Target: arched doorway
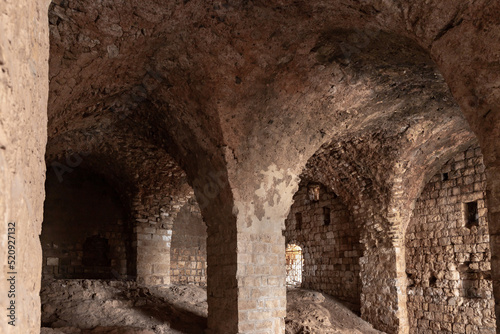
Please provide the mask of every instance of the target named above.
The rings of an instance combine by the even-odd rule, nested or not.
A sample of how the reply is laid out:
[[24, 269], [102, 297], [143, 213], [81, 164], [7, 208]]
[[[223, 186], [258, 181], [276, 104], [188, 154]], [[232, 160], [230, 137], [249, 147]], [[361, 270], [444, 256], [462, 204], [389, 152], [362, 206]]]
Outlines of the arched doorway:
[[302, 283], [303, 258], [302, 249], [300, 246], [293, 244], [288, 244], [286, 250], [286, 282], [287, 286], [300, 287]]

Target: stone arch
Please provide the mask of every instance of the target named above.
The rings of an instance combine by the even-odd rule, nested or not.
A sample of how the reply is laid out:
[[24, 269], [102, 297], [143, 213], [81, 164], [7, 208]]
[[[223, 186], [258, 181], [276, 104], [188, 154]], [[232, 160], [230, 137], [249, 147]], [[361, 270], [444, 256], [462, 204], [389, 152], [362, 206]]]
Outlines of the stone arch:
[[[128, 30], [107, 24], [114, 21], [112, 14], [100, 7], [96, 8], [83, 3], [76, 5], [81, 7], [71, 8], [60, 6], [50, 17], [52, 31], [56, 27], [55, 35], [64, 36], [57, 31], [59, 24], [62, 32], [71, 32], [71, 22], [74, 26], [89, 27], [82, 36], [83, 43], [79, 43], [78, 49], [67, 54], [62, 51], [51, 57], [51, 62], [56, 65], [57, 70], [51, 73], [56, 90], [61, 89], [65, 94], [59, 95], [63, 101], [70, 95], [82, 97], [82, 92], [86, 93], [81, 100], [91, 100], [96, 92], [99, 97], [120, 93], [120, 81], [114, 82], [108, 87], [99, 80], [95, 82], [87, 73], [80, 74], [82, 66], [88, 66], [99, 74], [103, 63], [116, 62], [110, 72], [117, 73], [123, 63], [119, 57], [120, 53], [139, 51], [147, 56], [148, 45], [143, 41], [150, 40], [155, 44], [164, 38], [160, 27], [155, 27], [155, 23], [168, 22], [169, 26], [176, 28], [172, 34], [182, 36], [171, 43], [173, 50], [178, 46], [184, 52], [172, 60], [166, 57], [155, 57], [171, 61], [157, 67], [140, 69], [138, 74], [140, 84], [131, 80], [125, 80], [146, 87], [151, 80], [140, 80], [145, 77], [149, 78], [161, 77], [166, 86], [171, 88], [164, 101], [168, 101], [176, 96], [180, 96], [177, 106], [181, 106], [187, 100], [196, 100], [196, 94], [192, 95], [186, 94], [186, 84], [182, 84], [190, 70], [194, 73], [189, 77], [192, 82], [208, 82], [225, 83], [220, 91], [229, 91], [233, 81], [241, 87], [246, 83], [250, 86], [267, 86], [274, 78], [266, 76], [266, 83], [253, 80], [260, 73], [273, 73], [272, 69], [266, 65], [275, 62], [276, 66], [287, 67], [292, 73], [296, 69], [310, 70], [309, 66], [304, 66], [299, 62], [292, 62], [280, 56], [288, 53], [307, 54], [310, 45], [306, 43], [304, 48], [299, 47], [302, 41], [291, 38], [283, 43], [284, 33], [288, 29], [276, 29], [285, 21], [290, 29], [290, 36], [304, 36], [303, 31], [317, 31], [329, 26], [342, 25], [347, 22], [354, 27], [359, 27], [371, 22], [376, 22], [376, 26], [405, 35], [409, 35], [432, 54], [433, 58], [439, 63], [445, 76], [474, 130], [478, 135], [484, 152], [488, 178], [488, 200], [491, 205], [492, 239], [498, 238], [497, 225], [500, 207], [498, 202], [500, 187], [496, 182], [500, 173], [498, 154], [499, 122], [497, 84], [497, 55], [498, 7], [496, 3], [480, 2], [471, 3], [458, 1], [454, 2], [447, 1], [436, 3], [411, 2], [405, 3], [382, 1], [355, 3], [334, 1], [330, 2], [309, 1], [295, 3], [289, 6], [266, 6], [261, 3], [255, 5], [243, 2], [222, 8], [209, 9], [211, 14], [203, 18], [193, 15], [197, 20], [195, 24], [188, 20], [183, 20], [172, 13], [186, 12], [192, 14], [203, 12], [192, 3], [174, 5], [187, 7], [162, 7], [155, 3], [151, 3], [151, 11], [141, 8], [119, 7], [124, 19], [138, 11], [141, 18], [141, 29], [132, 27]], [[19, 79], [14, 78], [12, 87], [23, 87], [21, 80], [29, 78], [26, 82], [35, 86], [46, 81], [43, 77], [48, 50], [46, 39], [35, 31], [46, 32], [46, 24], [41, 24], [39, 19], [34, 19], [33, 28], [25, 27], [29, 34], [39, 42], [29, 46], [29, 50], [33, 49], [34, 64], [20, 71]], [[245, 41], [245, 36], [250, 40], [256, 40], [256, 47], [252, 48], [253, 54], [246, 59], [247, 48], [240, 45], [228, 47], [232, 51], [219, 58], [220, 53], [209, 50], [220, 50], [219, 44], [210, 45], [214, 41], [229, 40], [237, 30], [226, 31], [211, 21], [218, 22], [239, 23], [243, 34], [238, 40]], [[20, 106], [12, 109], [16, 111], [26, 105], [36, 114], [36, 110], [44, 105], [45, 93], [41, 93], [31, 105], [22, 101], [24, 97], [19, 94], [19, 98], [7, 98], [8, 103], [15, 100], [21, 101]], [[217, 72], [207, 80], [201, 75], [196, 75], [203, 66], [191, 66], [201, 63], [201, 57], [206, 57], [211, 69], [215, 68]], [[24, 129], [43, 138], [43, 130], [36, 129], [36, 125], [43, 124], [44, 117], [33, 116], [33, 124]], [[248, 137], [246, 132], [240, 137], [230, 130], [226, 138], [230, 148], [237, 149], [238, 143], [242, 138]], [[29, 4], [29, 13], [43, 12], [49, 2], [43, 1]], [[15, 53], [8, 46], [8, 61], [18, 59], [20, 64], [29, 59], [27, 55]], [[72, 42], [76, 42], [79, 31], [75, 28], [75, 37], [67, 33], [69, 43], [60, 42], [60, 50], [64, 50]], [[82, 75], [87, 82], [96, 84], [96, 90], [74, 84]], [[51, 131], [72, 123], [72, 118], [61, 117]], [[77, 110], [78, 103], [72, 103], [58, 109], [63, 114]], [[237, 66], [229, 68], [220, 65], [224, 63], [259, 64], [256, 68]], [[94, 50], [93, 40], [100, 32], [105, 34], [98, 50]], [[7, 7], [8, 13], [15, 17], [27, 9], [20, 5], [18, 10]], [[33, 201], [34, 212], [40, 217], [41, 199]], [[104, 11], [103, 20], [94, 25], [86, 23], [96, 21], [96, 12]], [[198, 38], [191, 47], [184, 39], [186, 35]], [[137, 43], [119, 44], [131, 36], [138, 39]], [[42, 162], [43, 148], [43, 144], [37, 145], [38, 158]], [[207, 84], [205, 94], [200, 99], [209, 97], [213, 87]], [[261, 26], [262, 34], [254, 34], [255, 29], [249, 29], [253, 25]], [[297, 24], [297, 16], [311, 18], [302, 24]], [[78, 64], [73, 72], [66, 71], [65, 65]], [[235, 155], [243, 162], [246, 151], [242, 150]], [[197, 53], [197, 48], [208, 52], [201, 52], [199, 58], [193, 58], [188, 56]], [[160, 68], [167, 68], [168, 76], [158, 73]], [[227, 112], [219, 118], [223, 122], [232, 113]], [[248, 116], [236, 117], [233, 122], [239, 122]], [[286, 89], [295, 89], [294, 84], [291, 80]], [[99, 59], [98, 63], [92, 63], [90, 59], [94, 56]], [[270, 121], [263, 116], [262, 126]], [[37, 171], [43, 170], [42, 163], [38, 163]], [[278, 163], [279, 168], [287, 168], [284, 164]], [[292, 158], [297, 150], [290, 150]], [[187, 21], [185, 27], [178, 22]], [[266, 150], [257, 149], [259, 155]], [[188, 109], [179, 108], [182, 114]], [[235, 101], [242, 97], [235, 94]], [[24, 46], [19, 44], [19, 49], [25, 50]], [[268, 55], [276, 55], [276, 61]], [[33, 219], [35, 225], [39, 225], [39, 221]], [[121, 78], [130, 79], [122, 73]], [[27, 20], [19, 24], [28, 25]], [[139, 59], [133, 63], [144, 63]], [[92, 8], [86, 15], [86, 8]], [[227, 15], [235, 12], [241, 15]], [[229, 123], [229, 130], [235, 124]], [[219, 98], [214, 93], [214, 101]], [[170, 20], [161, 20], [165, 16]], [[305, 159], [311, 154], [305, 153]], [[18, 154], [25, 157], [30, 154]], [[228, 63], [227, 59], [236, 60]], [[215, 114], [208, 114], [209, 119]], [[321, 130], [316, 134], [321, 137]], [[290, 99], [292, 104], [297, 100]], [[492, 245], [500, 244], [492, 241]], [[19, 165], [27, 161], [22, 160]], [[215, 140], [217, 146], [220, 142]]]
[[109, 124], [104, 133], [94, 129], [73, 129], [51, 139], [47, 147], [46, 161], [51, 172], [56, 172], [62, 179], [83, 168], [91, 169], [101, 172], [114, 185], [127, 207], [127, 225], [133, 233], [132, 262], [129, 269], [130, 277], [136, 278], [140, 283], [148, 285], [166, 284], [170, 283], [170, 247], [173, 222], [181, 206], [193, 196], [192, 190], [187, 183], [185, 173], [165, 151], [148, 141], [132, 127], [126, 133], [118, 128], [130, 126], [126, 121], [119, 126]]

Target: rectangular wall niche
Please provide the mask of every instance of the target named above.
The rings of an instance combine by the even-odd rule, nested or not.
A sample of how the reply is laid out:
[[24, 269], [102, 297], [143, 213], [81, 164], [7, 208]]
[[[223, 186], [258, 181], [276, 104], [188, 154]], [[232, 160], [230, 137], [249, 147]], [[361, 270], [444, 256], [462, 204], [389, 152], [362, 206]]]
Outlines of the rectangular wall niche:
[[295, 212], [296, 225], [296, 229], [298, 230], [302, 229], [302, 213], [298, 212], [296, 214]]
[[323, 210], [324, 224], [326, 226], [330, 225], [331, 217], [331, 212], [330, 208], [325, 206], [324, 208], [323, 206]]
[[474, 226], [478, 227], [479, 223], [478, 210], [478, 205], [477, 201], [474, 201], [470, 202], [464, 203], [464, 212], [465, 226], [470, 229]]

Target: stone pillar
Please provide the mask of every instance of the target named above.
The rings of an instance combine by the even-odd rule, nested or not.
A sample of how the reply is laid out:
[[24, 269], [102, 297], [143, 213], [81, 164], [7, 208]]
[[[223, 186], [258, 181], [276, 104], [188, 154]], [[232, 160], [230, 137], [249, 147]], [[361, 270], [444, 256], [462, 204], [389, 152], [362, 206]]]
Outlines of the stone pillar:
[[284, 318], [286, 314], [286, 288], [285, 241], [280, 230], [275, 233], [238, 233], [237, 244], [238, 268], [237, 272], [238, 290], [238, 333], [284, 333]]
[[284, 319], [286, 312], [286, 293], [285, 242], [282, 233], [286, 216], [291, 205], [293, 195], [297, 187], [296, 177], [274, 166], [270, 166], [254, 179], [247, 179], [246, 183], [238, 183], [236, 176], [234, 182], [218, 183], [219, 191], [213, 191], [214, 186], [206, 187], [199, 181], [195, 183], [195, 193], [208, 228], [207, 256], [208, 268], [208, 333], [257, 333], [280, 334], [285, 332]]
[[360, 260], [362, 285], [361, 308], [362, 318], [369, 322], [376, 328], [390, 334], [403, 333], [399, 331], [399, 315], [398, 308], [399, 304], [398, 297], [398, 272], [396, 264], [398, 255], [396, 249], [392, 247], [380, 245], [374, 248], [366, 249], [364, 255]]
[[230, 227], [226, 225], [223, 229], [209, 224], [207, 248], [208, 270], [208, 296], [209, 314], [208, 321], [209, 333], [262, 333], [277, 334], [284, 333], [284, 318], [286, 314], [285, 257], [285, 243], [280, 228], [273, 232], [256, 233], [242, 232], [236, 233], [235, 216]]
[[155, 200], [155, 196], [148, 196], [143, 198], [138, 198], [133, 201], [133, 207], [135, 223], [134, 231], [135, 239], [133, 246], [136, 250], [136, 259], [137, 281], [139, 284], [150, 285], [155, 285], [170, 284], [170, 251], [172, 232], [172, 218], [168, 210], [161, 206], [161, 201]]
[[365, 228], [362, 242], [365, 246], [364, 254], [360, 261], [362, 286], [361, 305], [361, 316], [376, 328], [389, 334], [409, 334], [406, 300], [406, 286], [405, 257], [404, 246], [400, 238], [400, 234], [386, 231], [388, 222], [392, 228], [396, 224], [395, 217], [383, 218], [383, 215], [372, 215], [370, 209], [366, 211], [362, 210], [355, 211], [355, 219], [360, 222], [365, 221]]
[[47, 139], [47, 110], [49, 42], [47, 9], [50, 1], [44, 0], [21, 0], [17, 1], [0, 1], [0, 83], [0, 285], [0, 307], [2, 311], [2, 319], [0, 323], [0, 333], [36, 333], [40, 331], [40, 288], [42, 264], [42, 252], [39, 239], [43, 217], [45, 162], [44, 156]]
[[207, 250], [207, 291], [208, 313], [208, 328], [207, 333], [213, 334], [222, 333], [238, 333], [238, 290], [236, 277], [237, 267], [237, 242], [235, 222], [234, 217], [208, 217], [205, 215], [208, 227]]

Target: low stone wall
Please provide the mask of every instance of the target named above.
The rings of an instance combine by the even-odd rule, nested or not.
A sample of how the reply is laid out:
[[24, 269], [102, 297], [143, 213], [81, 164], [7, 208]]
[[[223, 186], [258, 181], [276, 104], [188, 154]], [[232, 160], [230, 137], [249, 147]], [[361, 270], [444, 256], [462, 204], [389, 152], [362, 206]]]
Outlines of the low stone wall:
[[438, 334], [451, 332], [456, 333], [496, 333], [490, 261], [491, 260], [485, 195], [486, 181], [480, 148], [472, 147], [446, 163], [438, 173], [427, 184], [418, 200], [406, 234], [406, 265], [408, 277], [408, 310], [410, 325], [410, 333]]

